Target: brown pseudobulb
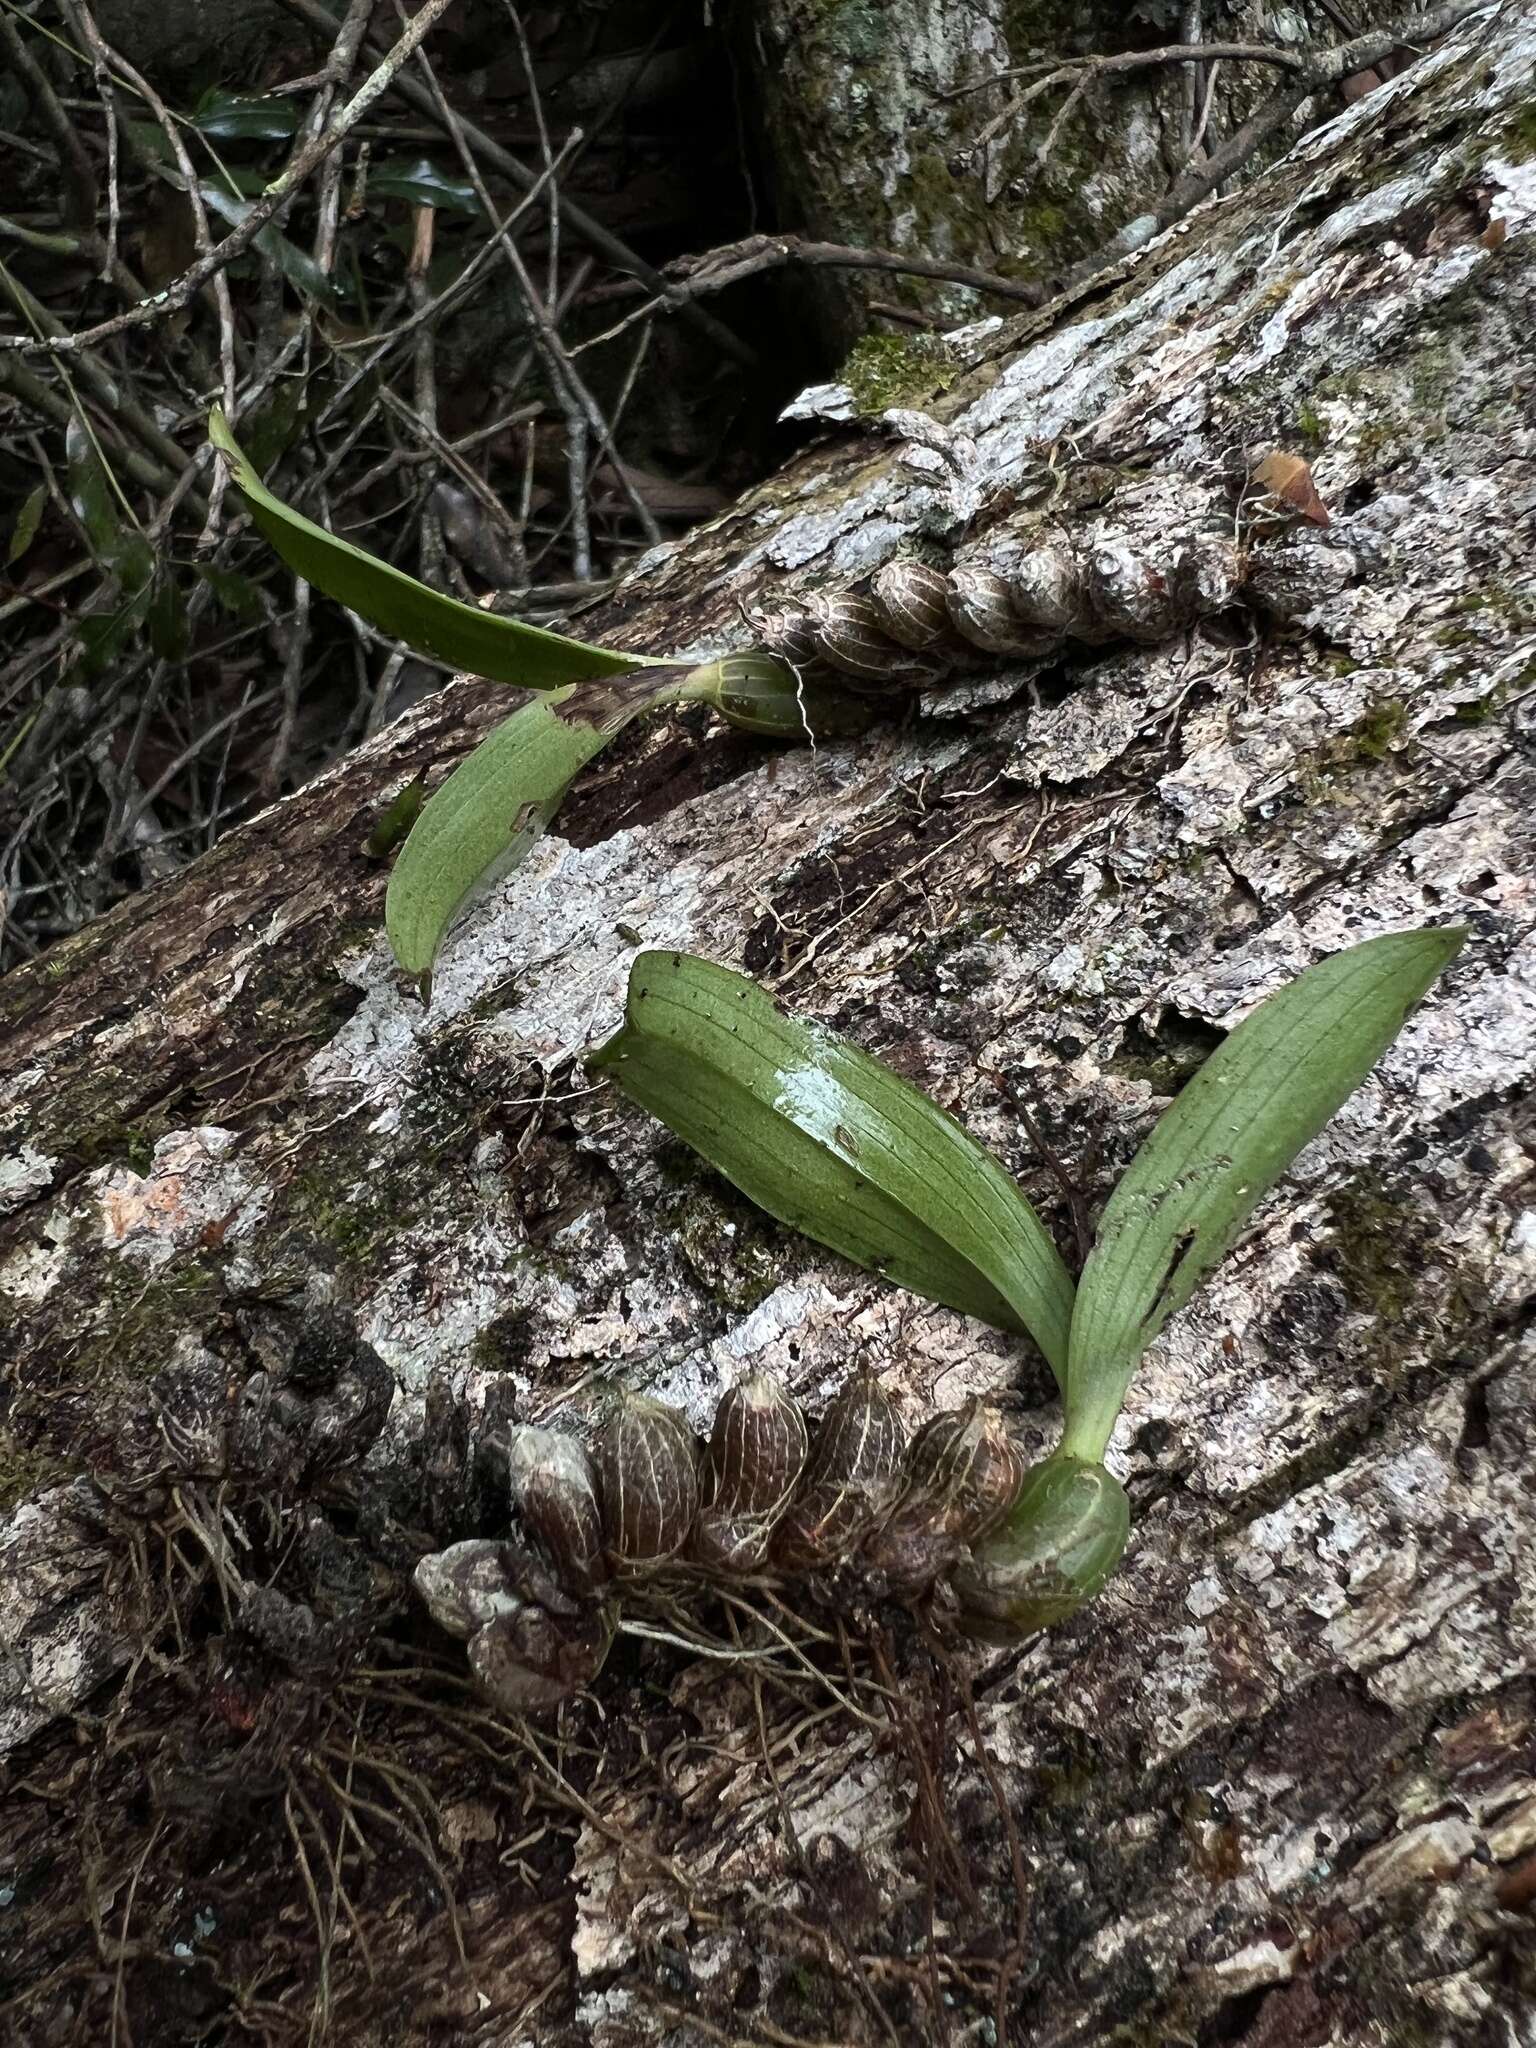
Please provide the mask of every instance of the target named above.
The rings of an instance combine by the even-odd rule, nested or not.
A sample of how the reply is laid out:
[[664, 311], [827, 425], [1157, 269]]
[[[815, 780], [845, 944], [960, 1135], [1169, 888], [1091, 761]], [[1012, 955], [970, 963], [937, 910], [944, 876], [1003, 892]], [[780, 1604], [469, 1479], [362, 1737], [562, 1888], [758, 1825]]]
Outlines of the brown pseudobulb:
[[888, 1507], [899, 1485], [905, 1432], [894, 1406], [871, 1373], [859, 1373], [830, 1406], [818, 1430], [801, 1487], [778, 1528], [771, 1548], [776, 1562], [790, 1569], [818, 1569], [849, 1559], [865, 1531]]
[[803, 610], [779, 609], [751, 621], [765, 649], [802, 669], [819, 661], [814, 620]]
[[1054, 645], [1057, 636], [1042, 633], [1027, 627], [1014, 610], [1006, 579], [992, 570], [978, 567], [957, 568], [949, 575], [946, 602], [950, 619], [957, 632], [972, 645], [990, 653], [1030, 658], [1044, 654]]
[[1016, 1498], [1026, 1471], [1025, 1461], [996, 1410], [973, 1398], [959, 1409], [933, 1417], [914, 1437], [906, 1458], [904, 1490], [886, 1519], [866, 1542], [863, 1558], [884, 1591], [905, 1598], [933, 1584], [963, 1552], [1000, 1522]]
[[679, 1555], [688, 1541], [699, 1506], [698, 1443], [679, 1412], [647, 1397], [621, 1393], [616, 1399], [597, 1441], [595, 1459], [600, 1485], [606, 1554], [615, 1567], [632, 1571], [652, 1569]]
[[773, 1530], [791, 1502], [808, 1455], [808, 1432], [801, 1408], [770, 1375], [756, 1373], [728, 1391], [719, 1402], [705, 1456], [705, 1500], [695, 1527], [692, 1555], [701, 1567], [734, 1575], [759, 1570], [765, 1563]]
[[818, 653], [840, 673], [868, 691], [907, 690], [923, 679], [908, 653], [883, 631], [875, 606], [866, 598], [851, 595], [837, 598], [814, 597], [808, 609], [815, 627], [815, 643]]
[[1058, 544], [1048, 543], [1025, 551], [1007, 573], [1010, 602], [1017, 617], [1031, 627], [1064, 635], [1072, 630], [1080, 597], [1079, 566], [1070, 551]]
[[504, 1543], [488, 1539], [469, 1539], [420, 1558], [413, 1573], [413, 1586], [437, 1625], [460, 1640], [468, 1640], [492, 1622], [511, 1618], [526, 1605], [513, 1586]]
[[595, 1678], [603, 1663], [612, 1636], [606, 1615], [598, 1610], [572, 1621], [560, 1621], [535, 1606], [483, 1627], [469, 1645], [469, 1665], [492, 1703], [513, 1714], [546, 1713], [569, 1699]]
[[946, 601], [947, 579], [941, 571], [918, 561], [899, 560], [886, 563], [874, 577], [869, 597], [876, 621], [887, 635], [908, 651], [922, 653], [951, 641], [952, 633]]
[[570, 1434], [543, 1428], [526, 1427], [514, 1431], [509, 1446], [508, 1467], [511, 1496], [524, 1527], [541, 1544], [563, 1586], [575, 1594], [591, 1593], [606, 1580], [601, 1508], [594, 1469], [582, 1445]]

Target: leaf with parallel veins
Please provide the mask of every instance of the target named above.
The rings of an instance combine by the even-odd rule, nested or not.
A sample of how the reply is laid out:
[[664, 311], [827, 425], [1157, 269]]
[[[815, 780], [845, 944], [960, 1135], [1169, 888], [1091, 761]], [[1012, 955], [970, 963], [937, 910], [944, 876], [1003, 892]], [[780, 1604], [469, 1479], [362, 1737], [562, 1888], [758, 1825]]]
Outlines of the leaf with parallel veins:
[[998, 1162], [931, 1100], [879, 1061], [819, 1025], [790, 1017], [752, 980], [692, 955], [651, 952], [638, 956], [631, 972], [624, 1029], [587, 1061], [664, 1122], [769, 1214], [899, 1284], [1000, 1327], [1031, 1334], [1059, 1376], [1063, 1378], [1074, 1289], [1065, 1267], [1034, 1211]]

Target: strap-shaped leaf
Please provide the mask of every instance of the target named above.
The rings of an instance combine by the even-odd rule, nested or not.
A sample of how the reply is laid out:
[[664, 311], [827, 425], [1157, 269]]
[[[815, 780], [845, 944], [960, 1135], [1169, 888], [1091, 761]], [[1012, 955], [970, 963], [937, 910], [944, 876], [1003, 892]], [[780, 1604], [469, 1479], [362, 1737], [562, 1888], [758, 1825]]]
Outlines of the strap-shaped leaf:
[[655, 666], [653, 659], [590, 645], [451, 599], [331, 533], [294, 511], [267, 490], [233, 436], [221, 411], [209, 415], [209, 439], [229, 460], [234, 479], [249, 505], [256, 525], [288, 566], [319, 590], [350, 608], [383, 632], [436, 660], [490, 679], [543, 691], [585, 678]]
[[5, 557], [4, 566], [10, 567], [24, 555], [36, 536], [43, 510], [48, 501], [48, 485], [43, 482], [37, 484], [22, 502], [14, 524]]
[[566, 686], [530, 702], [502, 723], [459, 764], [422, 808], [391, 873], [386, 896], [386, 930], [400, 966], [421, 979], [424, 995], [429, 997], [431, 969], [443, 936], [470, 899], [516, 868], [545, 829], [578, 771], [636, 714], [677, 698], [686, 670], [649, 668], [642, 676]]
[[[299, 247], [271, 223], [256, 233], [254, 246], [274, 263], [296, 289], [333, 308], [341, 296], [336, 282], [309, 253]], [[248, 216], [254, 202], [211, 181], [201, 181], [199, 188], [206, 205], [233, 225], [240, 225]]]
[[216, 140], [285, 139], [295, 134], [302, 113], [296, 100], [259, 95], [235, 94], [220, 88], [210, 88], [203, 93], [190, 117], [190, 124], [202, 134]]
[[1227, 1249], [1262, 1197], [1370, 1072], [1437, 975], [1460, 951], [1466, 931], [1448, 927], [1380, 937], [1325, 958], [1261, 1003], [1222, 1043], [1177, 1096], [1110, 1196], [1080, 1282], [1071, 1332], [1065, 1447], [1085, 1460], [1101, 1459], [1134, 1368], [1146, 1348]]
[[425, 155], [410, 159], [391, 160], [371, 166], [368, 177], [369, 197], [389, 197], [408, 201], [412, 204], [476, 215], [482, 210], [474, 187], [468, 180], [450, 175]]
[[609, 1071], [626, 1094], [655, 1115], [770, 1215], [911, 1290], [1003, 1328], [1029, 1332], [1062, 1380], [1073, 1298], [1072, 1280], [1034, 1211], [998, 1162], [928, 1098], [877, 1060], [819, 1025], [788, 1016], [753, 980], [692, 955], [648, 951], [632, 965], [624, 1028], [588, 1060], [589, 1067]]

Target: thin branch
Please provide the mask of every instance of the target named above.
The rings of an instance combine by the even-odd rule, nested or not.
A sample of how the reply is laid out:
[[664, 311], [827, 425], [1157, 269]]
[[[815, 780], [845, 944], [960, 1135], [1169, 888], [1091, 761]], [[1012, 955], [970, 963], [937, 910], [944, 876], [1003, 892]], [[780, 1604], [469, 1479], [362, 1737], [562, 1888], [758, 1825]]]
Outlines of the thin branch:
[[339, 31], [328, 58], [320, 71], [272, 88], [273, 94], [292, 95], [301, 92], [344, 85], [354, 65], [377, 0], [351, 0], [347, 18], [339, 25]]
[[[21, 362], [0, 358], [0, 388], [26, 405], [30, 410], [61, 428], [67, 428], [76, 411], [68, 400]], [[135, 448], [124, 446], [104, 427], [99, 430], [105, 435], [116, 457], [135, 482], [152, 491], [163, 492], [175, 485], [176, 476]]]
[[[336, 92], [346, 86], [372, 12], [374, 0], [355, 0], [320, 77], [319, 86], [310, 118], [316, 132], [323, 129]], [[342, 156], [338, 151], [327, 159], [321, 175], [313, 250], [314, 260], [328, 278], [333, 272], [339, 232]]]
[[[164, 488], [188, 467], [191, 457], [162, 430], [147, 409], [135, 399], [123, 396], [117, 382], [92, 355], [81, 351], [77, 373], [116, 424], [130, 428], [144, 446], [168, 469], [170, 475], [156, 481], [156, 488]], [[63, 338], [63, 329], [50, 311], [0, 262], [0, 287], [37, 334], [52, 339]]]
[[[63, 0], [66, 17], [88, 50], [99, 81], [109, 81], [113, 68], [134, 89], [149, 107], [166, 138], [182, 178], [193, 221], [195, 239], [201, 260], [206, 261], [212, 248], [211, 230], [199, 182], [178, 126], [158, 92], [136, 68], [106, 43], [85, 0]], [[220, 335], [220, 355], [224, 405], [233, 405], [236, 373], [233, 306], [226, 277], [221, 268], [212, 278]]]
[[371, 374], [384, 350], [413, 333], [425, 319], [439, 319], [459, 304], [500, 249], [500, 238], [521, 220], [557, 172], [567, 164], [582, 139], [582, 130], [572, 130], [553, 164], [499, 221], [493, 213], [494, 231], [435, 298], [390, 329], [351, 340], [339, 337], [332, 345], [339, 356], [351, 351], [380, 351], [370, 355], [364, 369], [356, 373], [337, 397], [345, 397], [363, 375]]
[[[496, 238], [516, 282], [530, 320], [532, 339], [542, 357], [566, 420], [573, 534], [573, 570], [578, 580], [587, 580], [591, 573], [589, 538], [586, 525], [586, 495], [587, 433], [591, 432], [612, 461], [621, 486], [650, 546], [662, 538], [652, 513], [625, 474], [607, 422], [595, 398], [575, 368], [558, 331], [558, 326], [527, 270], [514, 237], [503, 228]], [[427, 58], [420, 60], [441, 117], [488, 218], [495, 212], [469, 140], [468, 129], [450, 106]]]
[[1189, 167], [1202, 150], [1209, 127], [1218, 82], [1221, 75], [1221, 65], [1219, 60], [1212, 63], [1206, 78], [1198, 117], [1191, 134], [1185, 160], [1185, 169]]
[[1270, 136], [1285, 125], [1308, 98], [1358, 72], [1369, 69], [1401, 47], [1429, 44], [1472, 16], [1494, 12], [1492, 0], [1454, 0], [1450, 3], [1330, 49], [1312, 49], [1305, 66], [1198, 166], [1184, 173], [1156, 209], [1131, 221], [1067, 281], [1069, 290], [1136, 250], [1179, 221], [1244, 166]]
[[141, 816], [145, 814], [178, 776], [210, 743], [246, 717], [276, 701], [281, 696], [281, 683], [250, 697], [198, 733], [190, 743], [180, 751], [158, 778], [125, 813], [121, 823], [115, 828], [118, 843], [131, 835]]
[[425, 0], [396, 44], [326, 130], [298, 152], [235, 229], [164, 290], [120, 314], [76, 335], [42, 344], [24, 337], [0, 337], [0, 350], [73, 352], [132, 328], [149, 323], [188, 304], [198, 291], [253, 243], [258, 233], [277, 213], [287, 199], [371, 109], [453, 0]]
[[1312, 53], [1310, 46], [1290, 47], [1275, 44], [1233, 41], [1205, 43], [1186, 42], [1149, 49], [1075, 58], [1049, 58], [1007, 68], [939, 95], [950, 100], [974, 95], [1006, 80], [1047, 74], [1049, 83], [1061, 82], [1082, 72], [1094, 74], [1121, 72], [1173, 63], [1198, 63], [1223, 58], [1260, 62], [1295, 70], [1306, 69]]
[[[1194, 137], [1198, 104], [1202, 88], [1202, 69], [1200, 65], [1190, 65], [1183, 70], [1179, 83], [1181, 161], [1186, 167], [1195, 153]], [[1184, 0], [1180, 23], [1181, 40], [1187, 46], [1199, 45], [1203, 34], [1203, 0]], [[1203, 76], [1208, 80], [1219, 67], [1219, 60], [1212, 59]]]
[[[554, 152], [530, 47], [521, 17], [512, 0], [504, 0], [512, 22], [544, 170], [550, 185], [550, 198], [548, 210], [549, 246], [546, 262], [546, 306], [552, 315], [559, 299], [560, 233], [560, 195], [554, 168]], [[584, 149], [591, 144], [588, 134], [581, 145]], [[662, 28], [671, 24], [664, 14]]]
[[[565, 226], [619, 269], [625, 270], [656, 295], [665, 295], [666, 281], [661, 273], [562, 191], [557, 201]], [[530, 169], [475, 123], [456, 113], [458, 128], [479, 159], [526, 193], [544, 177]], [[747, 367], [757, 364], [757, 354], [736, 333], [702, 309], [685, 307], [681, 310], [732, 360]], [[388, 88], [427, 118], [440, 132], [449, 126], [431, 92], [411, 76], [404, 74], [390, 78]], [[318, 0], [279, 0], [279, 4], [324, 37], [334, 37], [340, 24], [330, 10]]]
[[119, 130], [115, 87], [100, 36], [96, 34], [88, 43], [98, 95], [104, 115], [107, 143], [108, 222], [101, 273], [102, 280], [110, 280], [117, 258], [121, 212], [119, 177]]
[[572, 353], [580, 353], [612, 338], [661, 309], [682, 306], [695, 297], [721, 290], [761, 272], [787, 267], [856, 269], [922, 277], [956, 284], [1033, 307], [1042, 305], [1046, 293], [1038, 283], [1013, 279], [966, 265], [904, 252], [807, 241], [796, 235], [759, 235], [669, 264], [662, 291], [611, 328], [579, 345]]
[[262, 798], [269, 801], [280, 793], [297, 722], [305, 661], [309, 646], [309, 624], [311, 585], [302, 577], [294, 577], [294, 599], [288, 627], [289, 635], [281, 684], [282, 710], [269, 754], [259, 776], [258, 785]]
[[[1400, 47], [1437, 36], [1488, 1], [1478, 0], [1478, 4], [1437, 9], [1390, 28], [1354, 37], [1342, 46], [1303, 45], [1292, 48], [1269, 43], [1185, 41], [1156, 48], [1062, 60], [1048, 58], [1009, 68], [956, 89], [944, 96], [956, 100], [1007, 80], [1028, 77], [1032, 82], [1012, 95], [1001, 112], [989, 120], [965, 148], [971, 156], [1013, 123], [1028, 105], [1063, 84], [1071, 88], [1038, 154], [1042, 161], [1051, 154], [1065, 120], [1098, 78], [1161, 66], [1215, 64], [1225, 60], [1266, 64], [1292, 72], [1295, 83], [1257, 112], [1262, 124], [1242, 161], [1310, 95], [1379, 63]], [[1198, 21], [1198, 11], [1189, 9], [1185, 20]]]
[[60, 103], [49, 80], [19, 34], [8, 14], [0, 14], [0, 46], [52, 139], [64, 174], [66, 201], [63, 215], [68, 224], [86, 227], [94, 226], [98, 187], [92, 163], [69, 116]]

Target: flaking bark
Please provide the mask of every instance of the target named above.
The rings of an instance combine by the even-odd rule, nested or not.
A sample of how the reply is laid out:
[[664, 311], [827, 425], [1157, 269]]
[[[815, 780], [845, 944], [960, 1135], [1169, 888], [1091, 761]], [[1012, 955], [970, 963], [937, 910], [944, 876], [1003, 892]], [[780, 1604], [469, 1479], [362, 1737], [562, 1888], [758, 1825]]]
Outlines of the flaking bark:
[[[34, 1778], [72, 1711], [101, 1716], [144, 1616], [109, 1542], [75, 1520], [66, 1485], [99, 1416], [188, 1336], [213, 1342], [241, 1302], [329, 1276], [400, 1389], [372, 1474], [382, 1497], [408, 1493], [427, 1390], [538, 1409], [612, 1379], [709, 1416], [721, 1386], [761, 1366], [819, 1409], [858, 1362], [875, 1362], [912, 1423], [974, 1391], [1010, 1388], [1024, 1440], [1054, 1439], [1050, 1380], [1020, 1345], [889, 1291], [769, 1228], [608, 1091], [584, 1092], [578, 1059], [613, 1028], [636, 945], [691, 947], [750, 970], [918, 1080], [1004, 1156], [1066, 1244], [1072, 1219], [1018, 1105], [1097, 1201], [1198, 1057], [1257, 999], [1324, 950], [1425, 920], [1471, 926], [1462, 960], [1143, 1366], [1110, 1453], [1137, 1516], [1126, 1569], [1074, 1624], [976, 1671], [977, 1719], [1017, 1832], [1027, 1899], [962, 1718], [928, 1759], [966, 1882], [932, 1848], [912, 1754], [860, 1720], [767, 1693], [768, 1773], [750, 1678], [658, 1647], [608, 1678], [605, 1761], [559, 1854], [526, 1846], [520, 1789], [418, 1730], [413, 1767], [434, 1783], [470, 1968], [417, 1897], [395, 1908], [401, 1959], [435, 1955], [434, 2009], [473, 2042], [983, 2039], [1001, 1955], [1016, 2040], [1517, 2041], [1530, 2038], [1536, 1814], [1533, 1078], [1536, 1050], [1530, 706], [1535, 679], [1536, 30], [1513, 7], [1473, 27], [1077, 301], [971, 340], [971, 369], [928, 406], [966, 457], [936, 481], [903, 429], [837, 428], [709, 529], [651, 562], [583, 632], [653, 652], [716, 653], [750, 639], [738, 610], [849, 587], [904, 546], [986, 552], [1044, 524], [1073, 536], [1108, 515], [1152, 544], [1235, 509], [1267, 448], [1304, 454], [1332, 524], [1260, 539], [1252, 605], [1166, 647], [1074, 650], [1047, 668], [997, 665], [862, 740], [782, 753], [681, 720], [623, 740], [571, 801], [558, 830], [452, 939], [423, 1013], [377, 932], [383, 875], [361, 853], [374, 810], [420, 769], [443, 770], [507, 707], [504, 691], [462, 682], [210, 854], [0, 986], [0, 1257], [13, 1515], [4, 1538], [2, 1735]], [[47, 1838], [16, 1794], [5, 1824], [18, 1866]]]
[[[780, 219], [816, 238], [971, 266], [1046, 290], [1160, 201], [1171, 182], [1252, 115], [1285, 75], [1270, 67], [1227, 59], [1210, 70], [1164, 61], [1090, 80], [1071, 107], [1074, 73], [1045, 91], [1029, 92], [1055, 67], [1185, 43], [1250, 43], [1292, 50], [1336, 44], [1349, 20], [1361, 31], [1403, 18], [1393, 0], [1354, 0], [1346, 12], [1317, 1], [1223, 0], [1202, 9], [1164, 0], [1130, 8], [1114, 0], [883, 0], [771, 0], [736, 15], [738, 46], [763, 83], [761, 145], [780, 193]], [[890, 306], [955, 322], [1000, 308], [964, 283], [836, 269], [811, 272], [800, 287], [830, 335], [846, 349], [867, 331], [871, 312]], [[1273, 160], [1308, 121], [1337, 111], [1336, 88], [1316, 111], [1299, 110], [1255, 157], [1249, 172]], [[865, 358], [870, 375], [900, 381], [905, 351], [898, 336]]]

